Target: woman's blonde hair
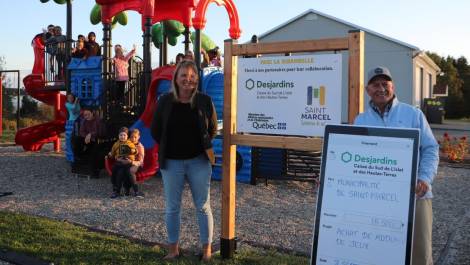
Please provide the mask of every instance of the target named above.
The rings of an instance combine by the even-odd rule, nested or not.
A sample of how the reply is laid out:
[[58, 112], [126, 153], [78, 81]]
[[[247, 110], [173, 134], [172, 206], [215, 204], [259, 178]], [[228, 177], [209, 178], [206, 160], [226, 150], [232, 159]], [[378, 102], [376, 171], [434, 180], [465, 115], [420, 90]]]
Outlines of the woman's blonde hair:
[[182, 60], [177, 66], [172, 79], [172, 83], [171, 92], [176, 100], [179, 100], [179, 88], [176, 82], [177, 77], [179, 72], [183, 69], [186, 69], [191, 68], [195, 72], [197, 77], [195, 81], [196, 82], [194, 91], [193, 92], [191, 96], [190, 101], [191, 107], [194, 107], [194, 99], [198, 89], [199, 81], [199, 72], [197, 67], [194, 61], [188, 60]]

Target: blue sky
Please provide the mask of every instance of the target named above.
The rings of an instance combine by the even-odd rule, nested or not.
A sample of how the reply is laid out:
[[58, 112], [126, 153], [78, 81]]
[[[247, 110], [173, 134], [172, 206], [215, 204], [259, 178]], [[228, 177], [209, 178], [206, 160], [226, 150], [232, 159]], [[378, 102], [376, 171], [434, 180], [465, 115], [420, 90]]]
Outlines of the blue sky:
[[[237, 6], [242, 30], [241, 42], [248, 41], [253, 34], [261, 34], [277, 26], [309, 9], [314, 9], [416, 46], [423, 50], [432, 51], [444, 56], [449, 55], [456, 57], [463, 56], [470, 60], [470, 29], [468, 21], [468, 13], [470, 9], [470, 1], [466, 0], [443, 1], [439, 0], [360, 0], [356, 1], [344, 0], [315, 1], [310, 0], [234, 0]], [[31, 38], [49, 24], [60, 25], [65, 31], [66, 9], [65, 5], [59, 5], [51, 0], [44, 4], [37, 0], [1, 0], [0, 4], [2, 27], [0, 27], [0, 55], [6, 58], [6, 69], [31, 70], [33, 63], [33, 52], [30, 44]], [[80, 33], [85, 35], [90, 31], [96, 31], [98, 42], [102, 42], [102, 24], [92, 25], [89, 21], [89, 13], [95, 2], [91, 0], [74, 0], [73, 5], [73, 39]], [[129, 12], [129, 22], [127, 26], [117, 26], [113, 31], [113, 44], [119, 43], [130, 49], [134, 43], [140, 48], [137, 54], [142, 54], [142, 33], [140, 29], [140, 16], [135, 12]], [[224, 8], [211, 3], [208, 10], [206, 32], [219, 46], [223, 46], [223, 41], [228, 38], [229, 20]], [[152, 66], [158, 64], [158, 50], [152, 49]], [[175, 54], [184, 48], [180, 46], [170, 48], [170, 59], [173, 59]]]

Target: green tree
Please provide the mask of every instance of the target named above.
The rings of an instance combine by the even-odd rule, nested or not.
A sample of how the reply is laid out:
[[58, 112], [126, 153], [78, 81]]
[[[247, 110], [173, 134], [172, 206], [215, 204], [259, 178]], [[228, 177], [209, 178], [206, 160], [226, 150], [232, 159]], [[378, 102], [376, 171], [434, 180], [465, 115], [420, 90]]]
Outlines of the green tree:
[[462, 90], [463, 84], [463, 80], [460, 78], [459, 73], [455, 65], [455, 59], [449, 56], [445, 58], [433, 53], [428, 52], [427, 54], [440, 68], [443, 74], [437, 77], [437, 85], [448, 86], [448, 96], [446, 100], [445, 107], [445, 114], [446, 118], [459, 118], [465, 116], [464, 95]]
[[22, 98], [21, 102], [22, 102], [20, 110], [20, 115], [23, 117], [31, 117], [38, 113], [38, 103], [28, 95], [24, 95]]
[[[467, 60], [465, 57], [461, 56], [454, 63], [454, 64], [458, 72], [459, 76], [463, 82], [462, 89], [462, 91], [464, 99], [470, 99], [470, 65], [469, 65]], [[470, 117], [470, 104], [464, 104], [465, 106], [465, 116]]]
[[[2, 82], [2, 102], [3, 118], [9, 119], [14, 117], [14, 110], [15, 110], [13, 102], [13, 95], [10, 90], [6, 89], [8, 88], [10, 84], [10, 80], [3, 75], [3, 76], [0, 77], [0, 82]], [[4, 66], [6, 62], [3, 56], [0, 56], [0, 71], [4, 69]]]

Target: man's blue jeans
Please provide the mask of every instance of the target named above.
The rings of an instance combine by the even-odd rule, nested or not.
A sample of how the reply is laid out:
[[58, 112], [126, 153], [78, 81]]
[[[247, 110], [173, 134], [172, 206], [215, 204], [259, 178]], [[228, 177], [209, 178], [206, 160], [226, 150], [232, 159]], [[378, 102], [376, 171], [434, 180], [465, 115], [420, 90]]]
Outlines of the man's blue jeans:
[[200, 234], [200, 240], [202, 244], [211, 244], [213, 233], [213, 218], [210, 205], [210, 184], [212, 169], [211, 164], [204, 154], [195, 158], [183, 160], [166, 159], [166, 168], [161, 170], [164, 188], [166, 209], [165, 212], [165, 218], [168, 236], [168, 243], [173, 244], [178, 243], [179, 237], [181, 212], [180, 210], [182, 195], [184, 189], [185, 179], [188, 181], [196, 210]]

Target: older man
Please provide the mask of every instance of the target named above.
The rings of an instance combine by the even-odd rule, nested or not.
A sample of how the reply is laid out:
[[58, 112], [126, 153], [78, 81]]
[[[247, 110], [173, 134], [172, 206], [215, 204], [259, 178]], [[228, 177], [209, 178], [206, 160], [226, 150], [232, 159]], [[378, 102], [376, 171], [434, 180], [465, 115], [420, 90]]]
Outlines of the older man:
[[436, 174], [439, 160], [439, 146], [433, 135], [429, 125], [423, 113], [419, 109], [407, 104], [399, 102], [395, 94], [395, 89], [390, 70], [384, 67], [375, 67], [369, 72], [366, 90], [370, 98], [369, 109], [365, 112], [358, 115], [355, 120], [355, 125], [364, 125], [388, 127], [395, 127], [416, 128], [420, 130], [419, 162], [418, 169], [418, 179], [415, 192], [418, 198], [416, 202], [415, 213], [415, 224], [412, 257], [412, 264], [416, 265], [420, 264], [427, 265], [433, 264], [432, 257], [432, 190], [431, 185]]

